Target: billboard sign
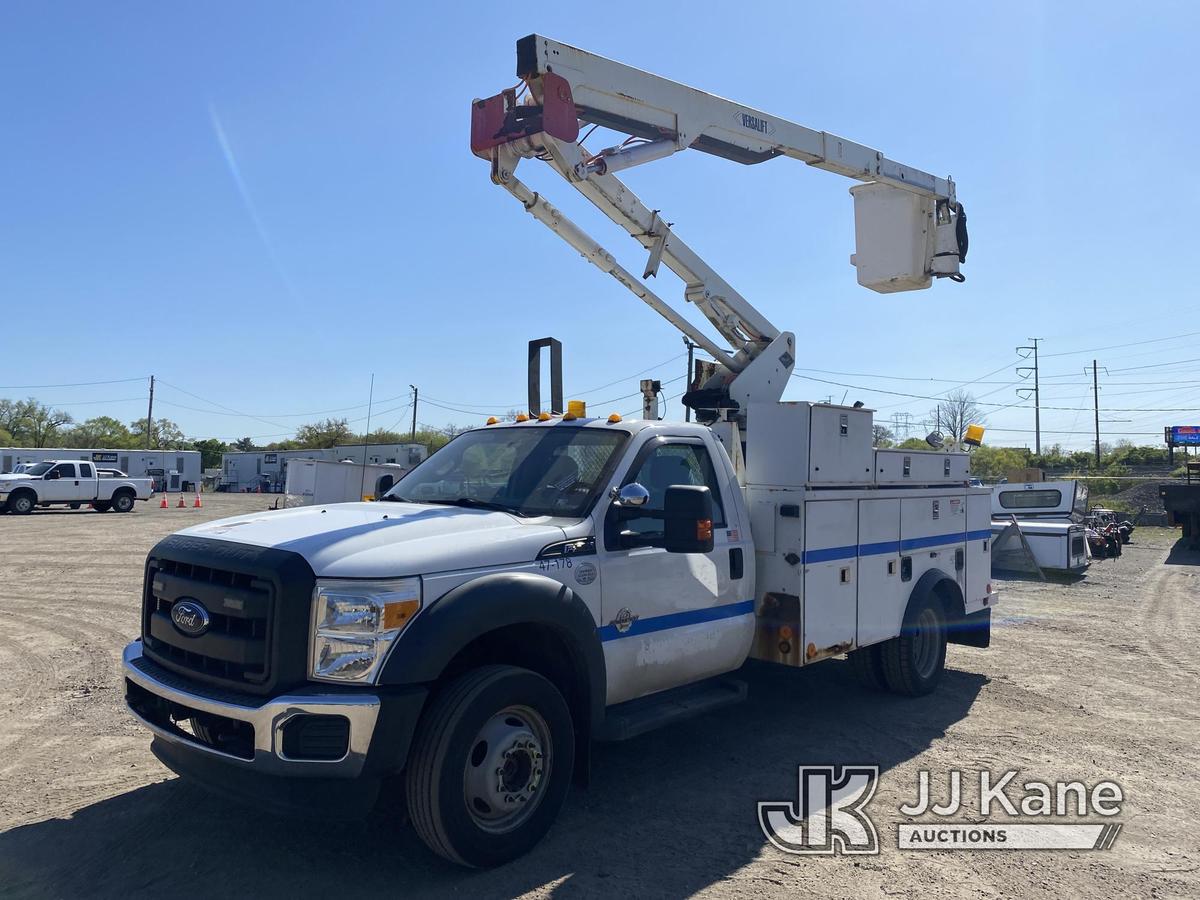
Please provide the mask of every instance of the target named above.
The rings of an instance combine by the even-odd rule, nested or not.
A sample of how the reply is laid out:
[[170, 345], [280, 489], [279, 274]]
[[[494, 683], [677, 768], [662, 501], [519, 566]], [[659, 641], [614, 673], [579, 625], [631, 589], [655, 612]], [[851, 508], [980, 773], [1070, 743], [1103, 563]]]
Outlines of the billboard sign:
[[93, 452], [91, 455], [93, 462], [102, 463], [116, 463], [118, 460], [118, 453], [114, 452]]
[[1170, 426], [1168, 429], [1168, 444], [1175, 446], [1200, 445], [1200, 426]]

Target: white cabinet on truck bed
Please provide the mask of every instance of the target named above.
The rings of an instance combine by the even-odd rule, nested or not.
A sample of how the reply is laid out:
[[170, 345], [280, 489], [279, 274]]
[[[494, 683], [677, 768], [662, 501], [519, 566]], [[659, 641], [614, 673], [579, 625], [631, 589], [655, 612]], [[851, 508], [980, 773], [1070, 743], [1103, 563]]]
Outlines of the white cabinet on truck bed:
[[747, 436], [746, 461], [746, 479], [749, 484], [785, 487], [807, 482], [815, 484], [850, 484], [868, 482], [873, 478], [874, 455], [871, 439], [873, 419], [872, 411], [867, 409], [802, 402], [751, 405], [751, 415], [756, 425]]
[[969, 459], [968, 454], [933, 451], [921, 451], [890, 449], [875, 450], [875, 482], [881, 485], [928, 484], [961, 484], [967, 480], [969, 473]]

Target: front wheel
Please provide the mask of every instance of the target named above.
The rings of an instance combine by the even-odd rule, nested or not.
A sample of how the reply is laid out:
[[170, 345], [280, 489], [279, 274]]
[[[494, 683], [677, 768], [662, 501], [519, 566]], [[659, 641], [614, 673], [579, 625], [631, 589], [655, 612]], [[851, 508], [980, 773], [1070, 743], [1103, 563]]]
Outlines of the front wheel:
[[940, 681], [945, 665], [947, 643], [945, 610], [940, 600], [936, 595], [928, 595], [911, 604], [906, 614], [900, 635], [882, 645], [881, 654], [888, 687], [895, 693], [919, 696], [932, 692]]
[[472, 867], [492, 867], [527, 853], [550, 829], [565, 799], [573, 771], [574, 735], [570, 710], [558, 689], [541, 675], [519, 667], [491, 665], [467, 673], [444, 686], [422, 718], [407, 767], [407, 802], [413, 827], [430, 849], [449, 860]]
[[10, 497], [8, 504], [9, 511], [19, 515], [26, 515], [31, 513], [36, 505], [36, 500], [35, 496], [25, 490]]

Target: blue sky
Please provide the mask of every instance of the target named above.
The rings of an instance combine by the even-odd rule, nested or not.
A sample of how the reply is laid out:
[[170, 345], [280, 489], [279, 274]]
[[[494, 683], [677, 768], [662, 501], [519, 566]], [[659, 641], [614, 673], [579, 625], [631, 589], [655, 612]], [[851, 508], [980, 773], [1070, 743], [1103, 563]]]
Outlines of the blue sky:
[[[1016, 404], [1013, 347], [1043, 337], [1044, 406], [1044, 443], [1089, 446], [1091, 348], [1100, 348], [1104, 436], [1151, 443], [1164, 425], [1200, 422], [1200, 412], [1141, 410], [1200, 407], [1194, 236], [1200, 189], [1188, 169], [1198, 138], [1197, 6], [1165, 2], [1133, 15], [1127, 4], [633, 3], [535, 5], [276, 2], [241, 4], [6, 4], [1, 8], [0, 293], [7, 325], [45, 318], [44, 340], [6, 339], [0, 358], [0, 396], [37, 396], [82, 418], [105, 412], [129, 420], [145, 413], [143, 376], [158, 375], [156, 410], [196, 436], [279, 438], [320, 411], [361, 418], [374, 372], [377, 426], [405, 423], [408, 384], [422, 388], [421, 423], [474, 423], [523, 401], [525, 341], [550, 334], [564, 341], [566, 393], [591, 401], [593, 412], [636, 410], [638, 377], [678, 378], [685, 370], [679, 333], [523, 213], [468, 150], [469, 102], [514, 84], [515, 39], [535, 31], [878, 148], [894, 159], [955, 179], [971, 221], [967, 283], [884, 297], [857, 287], [847, 259], [854, 246], [849, 181], [782, 158], [751, 168], [691, 152], [626, 173], [628, 183], [777, 326], [798, 333], [797, 373], [788, 399], [863, 399], [884, 420], [903, 410], [922, 420], [933, 401], [895, 394], [935, 395], [964, 381], [985, 403]], [[640, 271], [642, 255], [547, 169], [526, 162], [522, 177], [580, 219], [630, 267]], [[1032, 410], [992, 409], [989, 443], [1032, 445]], [[682, 305], [680, 285], [664, 273], [657, 290]]]

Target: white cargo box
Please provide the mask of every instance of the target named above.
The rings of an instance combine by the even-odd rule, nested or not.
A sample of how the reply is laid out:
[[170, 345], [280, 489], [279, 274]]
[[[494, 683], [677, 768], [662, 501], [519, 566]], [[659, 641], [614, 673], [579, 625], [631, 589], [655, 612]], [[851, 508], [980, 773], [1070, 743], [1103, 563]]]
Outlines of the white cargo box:
[[881, 485], [924, 484], [962, 484], [967, 480], [969, 472], [969, 458], [968, 454], [936, 451], [922, 451], [890, 449], [875, 450], [875, 468], [876, 482]]
[[868, 409], [802, 402], [752, 404], [748, 414], [752, 424], [747, 435], [746, 456], [746, 484], [776, 487], [793, 487], [808, 483], [831, 484], [863, 484], [872, 481], [874, 463], [872, 441], [873, 412]]
[[850, 263], [856, 267], [858, 284], [878, 292], [885, 293], [929, 288], [933, 280], [928, 267], [932, 259], [933, 221], [931, 200], [912, 192], [880, 183], [855, 185], [849, 190], [854, 199], [856, 248]]

